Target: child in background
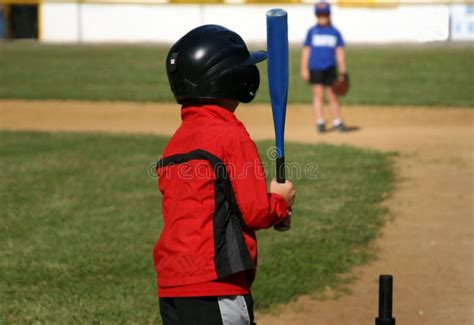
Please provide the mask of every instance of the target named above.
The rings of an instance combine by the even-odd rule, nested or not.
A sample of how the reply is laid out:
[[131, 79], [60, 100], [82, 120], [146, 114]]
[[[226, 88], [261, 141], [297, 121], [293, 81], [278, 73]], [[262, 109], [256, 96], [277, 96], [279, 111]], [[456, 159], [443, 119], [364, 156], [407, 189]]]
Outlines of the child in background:
[[295, 189], [290, 181], [283, 184], [272, 181], [268, 192], [263, 168], [255, 145], [243, 125], [233, 114], [240, 102], [248, 103], [254, 98], [259, 86], [259, 73], [256, 63], [265, 60], [266, 52], [250, 52], [239, 35], [223, 27], [215, 25], [205, 25], [191, 31], [173, 45], [168, 54], [166, 66], [171, 89], [181, 108], [182, 124], [170, 140], [157, 167], [160, 191], [163, 195], [162, 211], [164, 226], [154, 252], [160, 310], [164, 325], [220, 325], [224, 324], [243, 325], [253, 324], [253, 306], [251, 287], [256, 272], [257, 256], [256, 230], [269, 228], [276, 224], [289, 222], [289, 211], [295, 199]]
[[343, 122], [338, 97], [334, 92], [331, 87], [336, 78], [343, 78], [346, 71], [346, 67], [344, 45], [344, 41], [340, 32], [332, 25], [330, 20], [331, 8], [329, 4], [325, 2], [319, 2], [315, 7], [315, 12], [317, 19], [317, 25], [309, 29], [303, 48], [301, 60], [301, 75], [304, 80], [310, 82], [313, 86], [313, 105], [316, 117], [316, 127], [319, 132], [326, 132], [323, 110], [323, 100], [325, 91], [330, 104], [333, 120], [333, 126], [340, 131], [348, 131]]

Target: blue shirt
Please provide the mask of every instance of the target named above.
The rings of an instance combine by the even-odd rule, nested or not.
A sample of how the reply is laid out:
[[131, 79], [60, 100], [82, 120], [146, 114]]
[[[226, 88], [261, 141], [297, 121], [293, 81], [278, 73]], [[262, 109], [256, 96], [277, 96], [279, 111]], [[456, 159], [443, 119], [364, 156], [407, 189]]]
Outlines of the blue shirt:
[[328, 26], [323, 26], [317, 25], [309, 29], [304, 45], [312, 48], [311, 49], [310, 56], [308, 65], [310, 70], [322, 70], [337, 66], [336, 65], [336, 47], [344, 47], [344, 41], [341, 34], [337, 29], [330, 25]]

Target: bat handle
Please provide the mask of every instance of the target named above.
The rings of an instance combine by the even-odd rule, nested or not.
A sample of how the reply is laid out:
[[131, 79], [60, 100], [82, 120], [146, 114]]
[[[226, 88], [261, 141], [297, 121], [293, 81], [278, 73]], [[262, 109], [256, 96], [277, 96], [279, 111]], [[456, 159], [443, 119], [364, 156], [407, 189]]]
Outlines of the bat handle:
[[285, 183], [286, 179], [285, 174], [285, 160], [284, 156], [280, 157], [277, 157], [276, 160], [276, 179], [278, 183]]
[[[286, 180], [285, 175], [285, 167], [284, 156], [280, 157], [277, 157], [276, 162], [276, 179], [278, 183], [285, 183]], [[291, 219], [287, 219], [289, 220], [281, 222], [277, 224], [276, 223], [273, 228], [278, 231], [286, 231], [290, 229], [291, 227]], [[292, 212], [291, 208], [288, 212], [288, 215], [291, 216]]]

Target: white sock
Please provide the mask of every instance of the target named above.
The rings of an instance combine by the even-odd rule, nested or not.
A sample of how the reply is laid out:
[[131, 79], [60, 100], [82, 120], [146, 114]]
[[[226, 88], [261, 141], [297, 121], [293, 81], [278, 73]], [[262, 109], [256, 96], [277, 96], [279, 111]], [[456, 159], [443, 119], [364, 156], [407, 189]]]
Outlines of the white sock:
[[317, 124], [320, 125], [324, 125], [325, 123], [324, 119], [317, 119]]
[[333, 121], [333, 125], [336, 127], [340, 125], [342, 122], [342, 120], [340, 119], [334, 119]]

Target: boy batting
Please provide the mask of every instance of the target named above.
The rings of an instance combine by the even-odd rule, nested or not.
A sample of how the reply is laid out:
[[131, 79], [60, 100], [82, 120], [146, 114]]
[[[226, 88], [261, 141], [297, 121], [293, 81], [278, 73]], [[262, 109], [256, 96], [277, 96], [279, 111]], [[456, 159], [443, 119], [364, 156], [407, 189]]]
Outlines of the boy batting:
[[239, 104], [252, 101], [259, 87], [259, 71], [256, 64], [266, 59], [265, 51], [249, 52], [245, 43], [238, 34], [221, 26], [205, 25], [192, 30], [171, 47], [167, 57], [166, 66], [171, 89], [181, 108], [182, 124], [170, 140], [157, 167], [160, 191], [163, 195], [162, 210], [164, 225], [154, 253], [161, 316], [165, 325], [195, 325], [253, 324], [253, 302], [251, 294], [251, 286], [255, 276], [257, 263], [257, 241], [255, 231], [288, 221], [290, 209], [294, 202], [295, 190], [291, 182], [279, 183], [272, 181], [268, 192], [263, 168], [255, 144], [250, 138], [244, 126], [237, 118], [234, 113]]

